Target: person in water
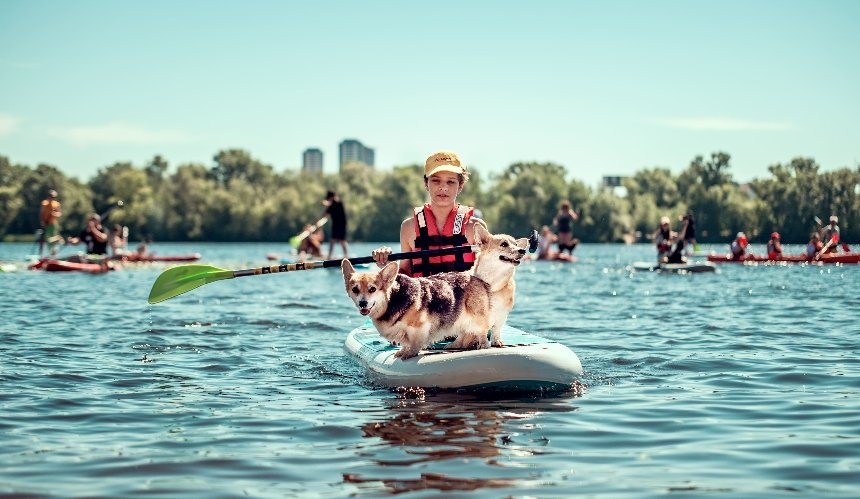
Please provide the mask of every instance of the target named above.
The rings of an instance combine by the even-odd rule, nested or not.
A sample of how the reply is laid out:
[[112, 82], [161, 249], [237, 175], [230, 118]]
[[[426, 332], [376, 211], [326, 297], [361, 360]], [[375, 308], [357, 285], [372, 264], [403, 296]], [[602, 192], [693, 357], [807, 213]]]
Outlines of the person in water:
[[579, 219], [578, 214], [572, 210], [570, 201], [562, 201], [558, 211], [553, 220], [553, 224], [557, 229], [557, 242], [560, 254], [568, 251], [571, 255], [579, 240], [573, 239], [573, 223]]
[[824, 253], [834, 253], [838, 251], [838, 247], [840, 240], [840, 230], [838, 225], [838, 217], [832, 214], [829, 220], [829, 224], [821, 229], [821, 236], [820, 238], [824, 245], [822, 249]]
[[59, 219], [62, 215], [61, 208], [61, 203], [57, 200], [58, 194], [56, 190], [50, 189], [46, 198], [40, 202], [40, 211], [39, 220], [41, 233], [39, 237], [39, 255], [41, 256], [43, 252], [45, 244], [48, 244], [49, 253], [53, 255], [57, 252], [57, 246], [63, 238], [59, 234]]
[[[482, 224], [486, 229], [486, 223], [481, 219], [474, 218], [474, 208], [457, 203], [457, 197], [462, 191], [469, 179], [469, 173], [456, 153], [449, 151], [440, 151], [429, 156], [425, 161], [424, 178], [424, 185], [429, 197], [429, 203], [413, 208], [413, 214], [401, 223], [400, 232], [401, 251], [405, 252], [443, 248], [475, 244], [474, 237], [475, 224]], [[475, 253], [467, 252], [453, 255], [400, 260], [400, 272], [413, 277], [428, 276], [442, 272], [467, 270], [472, 267]], [[379, 267], [385, 267], [392, 252], [391, 247], [383, 246], [372, 252], [372, 256]]]
[[781, 236], [778, 232], [773, 232], [770, 237], [770, 239], [767, 244], [767, 252], [769, 260], [775, 260], [782, 256]]
[[321, 203], [325, 206], [324, 217], [331, 219], [331, 231], [327, 258], [331, 260], [335, 244], [339, 242], [343, 253], [343, 258], [348, 258], [347, 225], [347, 218], [344, 205], [342, 201], [334, 191], [328, 191], [325, 200]]
[[109, 234], [102, 225], [100, 215], [93, 213], [88, 219], [86, 227], [82, 230], [78, 236], [73, 236], [68, 239], [69, 244], [75, 245], [81, 243], [85, 244], [87, 254], [98, 255], [106, 255], [109, 238]]
[[748, 244], [748, 240], [744, 232], [738, 232], [734, 241], [730, 245], [733, 260], [737, 260], [742, 259], [747, 253]]

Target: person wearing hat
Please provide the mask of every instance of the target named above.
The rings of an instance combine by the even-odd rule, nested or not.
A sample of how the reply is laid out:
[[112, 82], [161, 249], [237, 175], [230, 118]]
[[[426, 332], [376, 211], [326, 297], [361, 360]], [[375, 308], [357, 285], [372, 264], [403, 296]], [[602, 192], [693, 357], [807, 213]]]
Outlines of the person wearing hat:
[[331, 219], [331, 232], [327, 259], [331, 259], [336, 241], [340, 243], [343, 253], [343, 258], [348, 258], [348, 243], [346, 238], [347, 226], [347, 218], [343, 202], [334, 191], [328, 191], [325, 199], [322, 203], [325, 208], [323, 216]]
[[[474, 237], [475, 224], [487, 225], [484, 221], [474, 217], [474, 207], [457, 204], [457, 197], [463, 189], [469, 178], [469, 173], [456, 153], [449, 151], [439, 151], [429, 156], [425, 162], [424, 177], [424, 185], [429, 197], [429, 203], [413, 208], [413, 214], [402, 222], [400, 230], [401, 251], [405, 252], [443, 248], [475, 244]], [[443, 272], [470, 270], [474, 261], [474, 253], [468, 252], [455, 255], [448, 255], [400, 261], [400, 272], [413, 277], [427, 276]], [[373, 251], [372, 256], [379, 267], [385, 266], [392, 251], [391, 247], [383, 246]]]
[[666, 263], [671, 252], [673, 241], [677, 234], [672, 231], [670, 225], [670, 220], [668, 216], [662, 216], [660, 219], [660, 225], [654, 235], [654, 239], [657, 251], [657, 258], [659, 263]]
[[775, 260], [782, 256], [782, 248], [780, 239], [781, 239], [779, 232], [773, 232], [770, 237], [770, 239], [767, 244], [767, 252], [769, 260]]
[[821, 233], [821, 239], [824, 245], [823, 248], [819, 254], [834, 253], [838, 251], [838, 244], [840, 240], [840, 230], [838, 226], [838, 217], [835, 215], [830, 215], [829, 225], [822, 228]]
[[58, 233], [59, 225], [58, 223], [61, 216], [61, 204], [57, 199], [58, 195], [56, 190], [50, 189], [46, 198], [42, 200], [40, 206], [40, 216], [39, 216], [41, 235], [39, 241], [39, 255], [42, 255], [45, 243], [47, 242], [51, 254], [55, 254], [57, 244], [62, 238]]
[[73, 236], [68, 239], [68, 244], [75, 245], [82, 243], [86, 246], [86, 253], [92, 255], [106, 255], [109, 242], [109, 231], [102, 226], [102, 219], [99, 214], [93, 213], [88, 217], [87, 226], [82, 230], [78, 236]]
[[742, 260], [746, 254], [746, 250], [748, 246], [748, 240], [744, 232], [738, 232], [734, 241], [730, 245], [732, 256], [734, 260]]

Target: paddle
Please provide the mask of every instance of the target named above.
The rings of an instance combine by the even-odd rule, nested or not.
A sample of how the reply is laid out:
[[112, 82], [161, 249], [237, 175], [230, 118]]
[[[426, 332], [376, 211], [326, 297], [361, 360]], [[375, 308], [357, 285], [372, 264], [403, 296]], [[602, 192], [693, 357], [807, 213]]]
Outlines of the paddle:
[[[209, 283], [239, 277], [325, 268], [340, 267], [342, 259], [303, 262], [240, 270], [227, 270], [208, 265], [196, 264], [178, 266], [167, 269], [157, 278], [149, 294], [148, 303], [153, 304], [161, 302], [192, 290]], [[465, 253], [478, 251], [481, 245], [470, 245], [447, 248], [396, 253], [389, 255], [389, 261]], [[538, 245], [538, 233], [534, 229], [529, 237], [529, 252], [533, 254]], [[375, 262], [372, 256], [350, 258], [349, 261], [354, 264], [365, 264]]]
[[825, 254], [831, 245], [833, 240], [832, 239], [827, 241], [827, 242], [823, 247], [816, 255], [814, 259], [815, 261], [819, 260], [821, 256]]
[[323, 217], [318, 220], [315, 224], [311, 225], [309, 229], [304, 231], [297, 235], [292, 237], [289, 241], [290, 245], [294, 248], [298, 248], [302, 240], [303, 240], [313, 233], [321, 227], [328, 221], [328, 217]]
[[124, 206], [124, 202], [122, 200], [118, 200], [116, 203], [108, 207], [104, 212], [100, 214], [100, 218], [102, 223], [106, 222], [110, 215], [115, 209], [120, 208]]

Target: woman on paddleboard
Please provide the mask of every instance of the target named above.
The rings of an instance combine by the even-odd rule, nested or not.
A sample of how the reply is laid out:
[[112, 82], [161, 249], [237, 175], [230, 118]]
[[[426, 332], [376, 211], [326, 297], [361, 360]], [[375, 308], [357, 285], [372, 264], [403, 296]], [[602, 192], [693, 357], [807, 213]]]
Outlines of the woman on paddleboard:
[[[474, 216], [474, 207], [457, 204], [457, 197], [463, 189], [469, 178], [469, 173], [462, 164], [457, 154], [450, 151], [440, 151], [429, 156], [425, 163], [424, 184], [429, 196], [429, 203], [413, 208], [413, 214], [402, 222], [400, 230], [401, 251], [405, 252], [443, 248], [474, 244], [474, 228], [476, 223], [486, 226], [484, 221]], [[443, 272], [468, 270], [474, 262], [474, 253], [469, 252], [460, 254], [400, 260], [400, 272], [413, 277], [427, 276]], [[392, 248], [384, 246], [373, 251], [372, 255], [379, 268], [386, 266]]]
[[559, 210], [553, 219], [553, 224], [557, 229], [557, 242], [560, 254], [562, 254], [567, 250], [571, 255], [578, 242], [573, 236], [573, 223], [579, 219], [578, 214], [573, 210], [569, 201], [563, 201], [560, 205]]

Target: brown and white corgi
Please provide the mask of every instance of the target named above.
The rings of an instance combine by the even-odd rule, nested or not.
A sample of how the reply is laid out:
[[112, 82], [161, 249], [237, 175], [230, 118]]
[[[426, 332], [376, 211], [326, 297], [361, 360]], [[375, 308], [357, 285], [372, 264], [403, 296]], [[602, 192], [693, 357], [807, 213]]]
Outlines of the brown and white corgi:
[[[529, 243], [527, 238], [516, 239], [504, 234], [492, 235], [479, 223], [475, 227], [475, 241], [481, 247], [470, 271], [443, 273], [428, 277], [414, 278], [398, 273], [399, 265], [392, 261], [379, 271], [357, 273], [346, 258], [341, 264], [347, 293], [362, 314], [370, 317], [381, 336], [392, 342], [401, 344], [401, 348], [395, 355], [403, 360], [416, 356], [420, 350], [438, 341], [451, 337], [456, 339], [446, 348], [486, 348], [490, 346], [503, 346], [501, 331], [514, 304], [514, 273], [525, 254]], [[492, 330], [492, 341], [488, 340], [488, 330]]]

